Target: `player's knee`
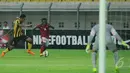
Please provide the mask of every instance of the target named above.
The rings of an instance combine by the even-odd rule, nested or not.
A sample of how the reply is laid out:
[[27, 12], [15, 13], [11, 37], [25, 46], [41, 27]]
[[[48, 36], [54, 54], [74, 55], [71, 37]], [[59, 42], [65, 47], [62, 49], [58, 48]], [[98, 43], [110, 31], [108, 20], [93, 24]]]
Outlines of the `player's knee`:
[[8, 48], [9, 51], [13, 49], [15, 47], [10, 45]]
[[27, 38], [27, 40], [26, 41], [30, 43], [32, 43], [32, 39], [31, 38]]
[[11, 49], [13, 48], [8, 48], [9, 51], [13, 50]]

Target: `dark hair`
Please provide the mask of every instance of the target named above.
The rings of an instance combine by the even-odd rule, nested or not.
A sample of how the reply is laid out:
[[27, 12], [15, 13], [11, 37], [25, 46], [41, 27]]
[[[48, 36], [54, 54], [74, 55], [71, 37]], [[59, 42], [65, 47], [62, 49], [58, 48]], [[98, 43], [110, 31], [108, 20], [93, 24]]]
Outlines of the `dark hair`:
[[27, 16], [25, 14], [21, 14], [20, 17], [21, 18], [25, 18]]
[[40, 20], [47, 20], [47, 18], [43, 18]]
[[5, 21], [3, 22], [7, 24], [9, 22]]

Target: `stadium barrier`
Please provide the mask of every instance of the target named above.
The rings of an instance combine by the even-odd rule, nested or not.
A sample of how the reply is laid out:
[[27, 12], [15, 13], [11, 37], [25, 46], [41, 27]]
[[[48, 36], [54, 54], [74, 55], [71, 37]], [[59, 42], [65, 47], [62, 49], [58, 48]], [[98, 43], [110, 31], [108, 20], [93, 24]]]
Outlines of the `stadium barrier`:
[[[0, 2], [99, 2], [99, 0], [0, 0]], [[129, 2], [130, 0], [106, 0], [109, 2]]]
[[[51, 30], [50, 32], [49, 47], [47, 48], [58, 49], [85, 49], [85, 47], [87, 43], [88, 37], [90, 36], [88, 36], [90, 32], [90, 30]], [[30, 36], [33, 40], [33, 48], [38, 49], [40, 48], [41, 41], [40, 34], [39, 30], [31, 31], [33, 30], [26, 30], [27, 37], [28, 36]], [[125, 33], [121, 34], [119, 34], [123, 32], [130, 33], [130, 30], [118, 30], [119, 35], [123, 38], [124, 42], [125, 40], [130, 46], [130, 39], [129, 35], [123, 34]], [[115, 38], [115, 37], [112, 36], [114, 43], [118, 45], [117, 46], [119, 49], [128, 49], [124, 47], [122, 46], [117, 44], [119, 43], [120, 44]], [[24, 50], [25, 45], [23, 41], [20, 41], [18, 44], [17, 48], [23, 48]]]

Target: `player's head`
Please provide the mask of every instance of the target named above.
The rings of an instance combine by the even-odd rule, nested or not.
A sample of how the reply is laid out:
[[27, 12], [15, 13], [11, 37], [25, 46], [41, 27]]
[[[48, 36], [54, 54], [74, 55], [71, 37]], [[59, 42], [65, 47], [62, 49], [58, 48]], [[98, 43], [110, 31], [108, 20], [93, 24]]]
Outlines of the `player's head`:
[[4, 24], [8, 24], [8, 22], [6, 21], [4, 21]]
[[4, 26], [7, 26], [8, 24], [8, 22], [6, 21], [4, 21]]
[[47, 19], [46, 18], [42, 18], [41, 20], [42, 24], [47, 24]]
[[26, 17], [26, 15], [25, 14], [21, 14], [20, 17], [19, 17], [21, 22], [24, 22]]

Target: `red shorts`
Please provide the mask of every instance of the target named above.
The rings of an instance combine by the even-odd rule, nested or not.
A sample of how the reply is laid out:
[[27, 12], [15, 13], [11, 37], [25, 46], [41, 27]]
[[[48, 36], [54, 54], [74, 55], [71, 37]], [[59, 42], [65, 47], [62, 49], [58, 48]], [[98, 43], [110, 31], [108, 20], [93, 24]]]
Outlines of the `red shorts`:
[[49, 39], [45, 37], [41, 37], [41, 43], [45, 43], [47, 47], [49, 44]]

